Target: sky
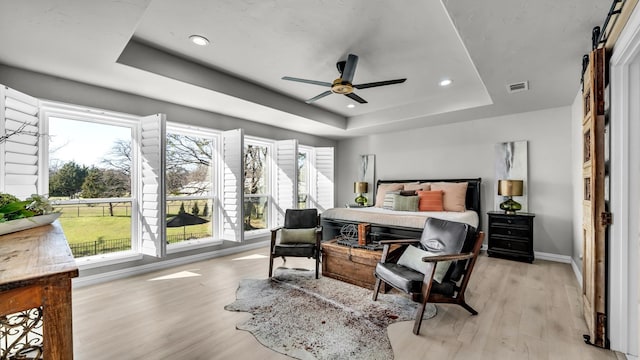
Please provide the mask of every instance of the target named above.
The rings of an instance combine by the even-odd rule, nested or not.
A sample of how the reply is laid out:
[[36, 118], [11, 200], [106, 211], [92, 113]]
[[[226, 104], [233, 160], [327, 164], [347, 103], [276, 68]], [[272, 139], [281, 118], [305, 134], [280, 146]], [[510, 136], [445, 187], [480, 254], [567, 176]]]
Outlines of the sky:
[[65, 162], [74, 161], [78, 164], [88, 166], [99, 166], [101, 161], [111, 150], [115, 141], [119, 139], [131, 141], [131, 130], [127, 128], [109, 125], [57, 118], [51, 118], [49, 125], [50, 143], [49, 148], [53, 151], [50, 155], [50, 163], [58, 161]]

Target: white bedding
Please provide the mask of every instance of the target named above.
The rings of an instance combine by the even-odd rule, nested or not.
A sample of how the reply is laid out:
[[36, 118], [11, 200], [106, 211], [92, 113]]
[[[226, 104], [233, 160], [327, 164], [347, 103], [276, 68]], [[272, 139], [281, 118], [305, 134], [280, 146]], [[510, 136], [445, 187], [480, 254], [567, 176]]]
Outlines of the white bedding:
[[374, 207], [366, 208], [334, 208], [326, 210], [322, 214], [322, 218], [352, 221], [370, 223], [374, 224], [389, 225], [423, 229], [427, 218], [432, 217], [441, 219], [461, 222], [466, 223], [477, 228], [479, 221], [478, 215], [475, 211], [467, 210], [464, 212], [419, 212], [397, 211]]

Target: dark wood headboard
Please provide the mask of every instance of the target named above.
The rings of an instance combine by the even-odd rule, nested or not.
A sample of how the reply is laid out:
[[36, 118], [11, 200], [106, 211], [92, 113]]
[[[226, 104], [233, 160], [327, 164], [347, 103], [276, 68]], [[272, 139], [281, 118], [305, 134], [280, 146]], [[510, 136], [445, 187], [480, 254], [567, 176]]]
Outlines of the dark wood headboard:
[[452, 182], [456, 183], [463, 182], [467, 182], [468, 184], [466, 196], [466, 203], [465, 205], [468, 210], [472, 210], [477, 212], [479, 221], [478, 224], [478, 229], [482, 229], [481, 192], [481, 178], [473, 178], [469, 179], [428, 179], [406, 180], [407, 179], [399, 180], [377, 180], [376, 191], [380, 183], [390, 183], [431, 182]]
[[[472, 179], [442, 179], [394, 180], [378, 180], [377, 185], [384, 183], [432, 182], [467, 182], [468, 186], [466, 196], [466, 208], [478, 212], [478, 229], [482, 229], [481, 193], [481, 178], [474, 178]], [[420, 238], [423, 229], [404, 227], [392, 225], [371, 224], [371, 233], [376, 235], [378, 239], [397, 239]], [[341, 230], [345, 225], [358, 223], [355, 221], [327, 218], [323, 217], [321, 221], [323, 226], [323, 240], [328, 240], [333, 239], [341, 234]]]

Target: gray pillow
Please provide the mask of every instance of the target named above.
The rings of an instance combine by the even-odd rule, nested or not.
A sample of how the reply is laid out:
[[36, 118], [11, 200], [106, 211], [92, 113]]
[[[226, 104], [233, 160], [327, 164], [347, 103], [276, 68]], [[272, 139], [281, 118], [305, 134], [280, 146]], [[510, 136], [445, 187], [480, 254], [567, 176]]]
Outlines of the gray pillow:
[[394, 209], [394, 199], [396, 195], [400, 194], [400, 193], [399, 189], [398, 191], [388, 191], [385, 195], [383, 205], [382, 207], [385, 209], [392, 210]]
[[294, 244], [303, 243], [316, 244], [316, 228], [291, 229], [283, 228], [281, 231], [280, 244]]
[[[427, 263], [422, 261], [423, 257], [435, 256], [436, 254], [420, 249], [412, 245], [409, 245], [398, 260], [397, 264], [402, 265], [426, 275], [427, 269]], [[452, 262], [450, 261], [442, 261], [437, 263], [433, 279], [435, 282], [441, 283], [449, 268]]]
[[414, 211], [414, 212], [418, 211], [419, 197], [417, 196], [410, 196], [394, 195], [393, 210], [400, 211]]

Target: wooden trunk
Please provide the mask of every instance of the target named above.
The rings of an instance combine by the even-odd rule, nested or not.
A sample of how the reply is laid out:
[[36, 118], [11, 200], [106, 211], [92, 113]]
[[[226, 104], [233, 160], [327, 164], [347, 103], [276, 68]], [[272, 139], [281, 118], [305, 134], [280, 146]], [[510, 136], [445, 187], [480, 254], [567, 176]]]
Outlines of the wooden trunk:
[[322, 243], [322, 275], [336, 279], [369, 289], [373, 289], [375, 284], [376, 279], [374, 273], [376, 265], [380, 260], [382, 254], [382, 250], [370, 250], [359, 248], [354, 248], [337, 244], [336, 240], [332, 240]]

